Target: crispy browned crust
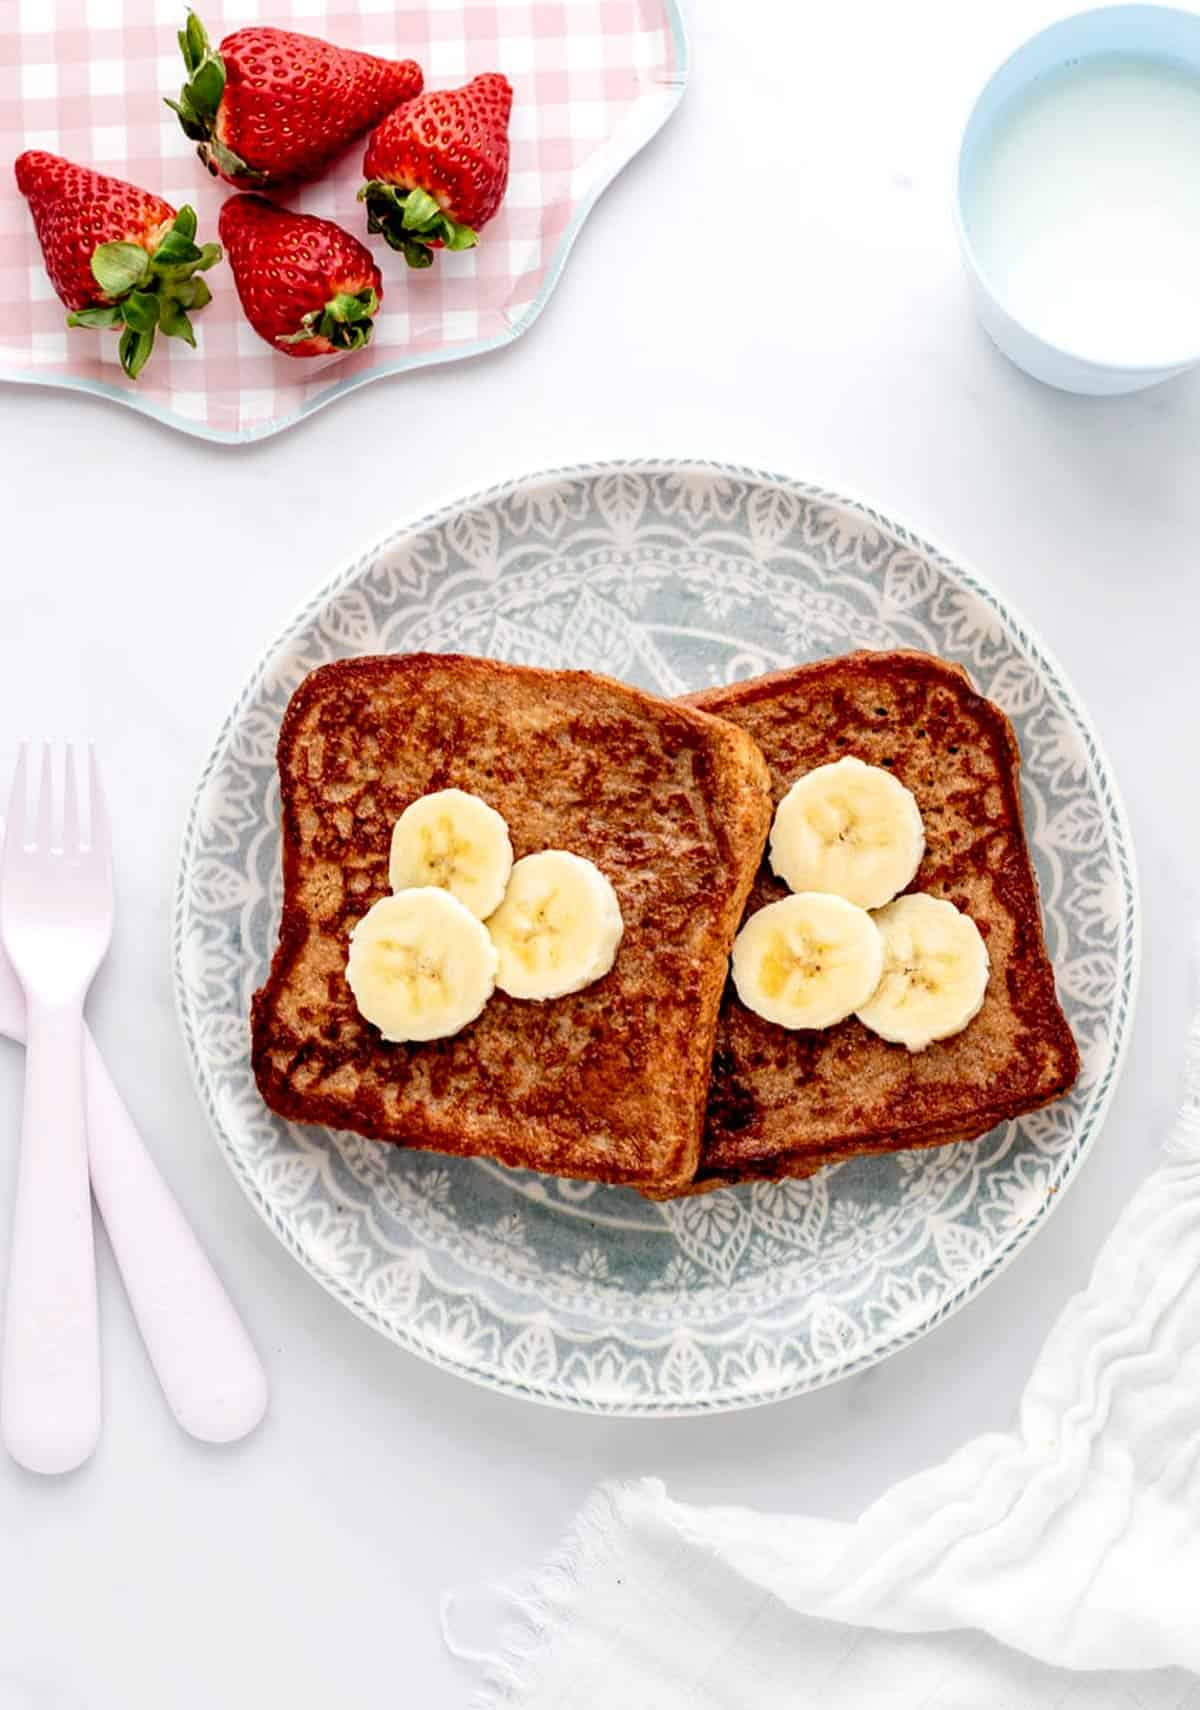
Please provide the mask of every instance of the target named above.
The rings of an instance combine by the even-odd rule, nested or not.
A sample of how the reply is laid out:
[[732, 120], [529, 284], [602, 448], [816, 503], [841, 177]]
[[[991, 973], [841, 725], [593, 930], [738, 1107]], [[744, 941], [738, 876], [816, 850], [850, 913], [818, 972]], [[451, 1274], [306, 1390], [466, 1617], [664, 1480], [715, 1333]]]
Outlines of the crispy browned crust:
[[[926, 827], [927, 851], [911, 888], [947, 898], [974, 918], [988, 943], [993, 968], [983, 1009], [965, 1031], [916, 1055], [886, 1043], [853, 1019], [823, 1032], [789, 1033], [758, 1018], [727, 987], [718, 1027], [704, 1148], [697, 1184], [806, 1175], [841, 1158], [978, 1137], [997, 1123], [1046, 1105], [1069, 1090], [1079, 1073], [1078, 1050], [1057, 997], [1043, 932], [1037, 886], [1025, 839], [1019, 789], [1019, 750], [1004, 712], [976, 692], [963, 669], [919, 652], [858, 652], [688, 697], [690, 704], [737, 723], [755, 739], [768, 761], [775, 803], [799, 774], [849, 753], [890, 769], [917, 797]], [[748, 914], [787, 893], [763, 861], [747, 906]]]
[[[765, 766], [752, 740], [729, 723], [590, 673], [539, 670], [453, 655], [422, 654], [339, 661], [313, 671], [296, 690], [282, 722], [279, 741], [284, 895], [280, 937], [268, 978], [252, 1003], [252, 1063], [263, 1099], [278, 1114], [412, 1147], [492, 1157], [505, 1164], [670, 1192], [693, 1178], [698, 1161], [714, 1035], [730, 946], [761, 854], [771, 815]], [[418, 795], [450, 786], [485, 797], [508, 821], [517, 858], [547, 846], [572, 850], [593, 860], [613, 880], [626, 929], [613, 972], [585, 991], [547, 1004], [519, 1002], [497, 992], [477, 1022], [453, 1038], [422, 1045], [389, 1045], [359, 1016], [343, 972], [352, 925], [387, 891], [390, 836], [395, 818]]]
[[[700, 1173], [695, 1181], [683, 1190], [664, 1195], [648, 1189], [640, 1189], [646, 1198], [654, 1200], [702, 1195], [724, 1187], [740, 1185], [754, 1181], [775, 1181], [804, 1178], [816, 1174], [823, 1168], [851, 1157], [884, 1154], [898, 1149], [889, 1136], [880, 1136], [871, 1145], [859, 1144], [850, 1149], [835, 1147], [813, 1150], [802, 1157], [788, 1153], [775, 1160], [765, 1160], [752, 1169], [733, 1170], [727, 1175]], [[905, 1145], [904, 1150], [928, 1149], [981, 1138], [996, 1125], [986, 1118], [967, 1128], [924, 1136]]]

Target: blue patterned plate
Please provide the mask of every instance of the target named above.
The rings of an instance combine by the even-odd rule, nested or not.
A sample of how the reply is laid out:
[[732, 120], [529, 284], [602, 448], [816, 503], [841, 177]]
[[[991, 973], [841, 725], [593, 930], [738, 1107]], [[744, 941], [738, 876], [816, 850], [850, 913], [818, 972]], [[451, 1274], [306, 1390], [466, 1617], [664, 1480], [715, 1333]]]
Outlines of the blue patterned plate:
[[[188, 820], [175, 912], [174, 963], [181, 1020], [200, 1092], [236, 1179], [282, 1242], [337, 1298], [394, 1341], [447, 1369], [512, 1394], [586, 1411], [663, 1416], [775, 1401], [860, 1370], [913, 1341], [973, 1296], [1041, 1227], [1099, 1129], [1127, 1042], [1138, 965], [1138, 916], [1130, 835], [1109, 767], [1076, 695], [1037, 639], [987, 584], [873, 510], [820, 489], [741, 468], [666, 462], [561, 469], [488, 492], [397, 532], [371, 548], [307, 604], [264, 658], [218, 736]], [[275, 1119], [258, 1100], [248, 1060], [247, 1004], [269, 965], [279, 907], [278, 795], [273, 752], [282, 709], [305, 672], [328, 659], [372, 651], [456, 650], [537, 664], [597, 668], [669, 695], [859, 646], [923, 648], [962, 664], [1015, 721], [1024, 757], [1023, 797], [1061, 993], [1083, 1054], [1084, 1072], [1072, 1097], [971, 1144], [850, 1162], [806, 1181], [754, 1185], [659, 1207], [623, 1191], [508, 1171], [490, 1163], [408, 1152]]]

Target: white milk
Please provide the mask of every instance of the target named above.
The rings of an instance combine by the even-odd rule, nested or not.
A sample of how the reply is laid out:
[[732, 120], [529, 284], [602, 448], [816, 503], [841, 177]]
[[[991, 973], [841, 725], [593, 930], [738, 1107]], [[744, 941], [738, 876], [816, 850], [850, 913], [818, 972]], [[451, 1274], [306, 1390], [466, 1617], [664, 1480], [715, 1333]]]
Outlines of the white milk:
[[1084, 357], [1133, 364], [1167, 363], [1200, 353], [1200, 78], [1165, 62], [1113, 56], [1088, 59], [1053, 73], [1016, 100], [982, 146], [968, 193], [965, 224], [981, 270], [1009, 311], [1042, 337]]

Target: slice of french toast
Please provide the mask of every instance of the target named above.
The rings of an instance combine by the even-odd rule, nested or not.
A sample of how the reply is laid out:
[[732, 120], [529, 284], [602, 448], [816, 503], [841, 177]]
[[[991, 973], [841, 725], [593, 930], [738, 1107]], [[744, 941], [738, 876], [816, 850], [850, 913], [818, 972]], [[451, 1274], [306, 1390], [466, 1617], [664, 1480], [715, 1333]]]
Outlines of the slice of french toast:
[[[853, 653], [690, 696], [687, 703], [735, 723], [755, 740], [767, 761], [775, 804], [801, 774], [849, 754], [889, 770], [915, 795], [925, 825], [926, 851], [910, 888], [946, 898], [974, 919], [987, 944], [992, 969], [982, 1010], [962, 1032], [915, 1054], [879, 1038], [854, 1017], [823, 1031], [792, 1032], [767, 1022], [741, 1004], [730, 982], [722, 1002], [698, 1185], [805, 1174], [842, 1158], [977, 1137], [1000, 1122], [1047, 1104], [1071, 1089], [1080, 1068], [1076, 1044], [1059, 1002], [1044, 938], [1037, 883], [1023, 830], [1017, 741], [1005, 713], [976, 692], [964, 670], [926, 654], [898, 651]], [[764, 860], [747, 905], [747, 915], [788, 893]]]
[[[717, 1014], [731, 945], [763, 848], [770, 815], [766, 768], [753, 740], [733, 724], [591, 673], [542, 670], [463, 656], [421, 654], [344, 660], [317, 668], [295, 690], [279, 738], [284, 895], [280, 937], [268, 978], [252, 1002], [252, 1061], [263, 1100], [284, 1118], [353, 1130], [376, 1139], [670, 1194], [694, 1179], [699, 1159]], [[612, 971], [587, 989], [546, 1003], [514, 1000], [497, 990], [477, 1021], [455, 1036], [421, 1044], [390, 1044], [360, 1015], [344, 974], [350, 930], [387, 891], [392, 824], [414, 798], [452, 786], [480, 796], [505, 816], [517, 858], [545, 848], [566, 849], [593, 861], [616, 887], [625, 931]]]

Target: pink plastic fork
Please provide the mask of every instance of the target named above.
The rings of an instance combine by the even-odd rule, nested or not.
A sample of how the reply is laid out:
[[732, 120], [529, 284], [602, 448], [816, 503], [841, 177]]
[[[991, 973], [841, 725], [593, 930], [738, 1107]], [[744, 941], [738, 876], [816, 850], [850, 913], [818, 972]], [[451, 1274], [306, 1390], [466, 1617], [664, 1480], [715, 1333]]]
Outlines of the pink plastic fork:
[[51, 751], [44, 746], [36, 819], [27, 823], [26, 749], [21, 749], [12, 792], [0, 890], [0, 936], [26, 995], [27, 1051], [21, 1149], [13, 1222], [0, 1389], [0, 1434], [14, 1459], [31, 1470], [49, 1474], [69, 1471], [88, 1458], [100, 1434], [101, 1400], [97, 1307], [86, 1140], [83, 1068], [83, 1002], [111, 938], [113, 907], [108, 828], [94, 755], [89, 754], [89, 833], [82, 839], [73, 752], [66, 750], [60, 836], [56, 839]]
[[[164, 1395], [181, 1427], [194, 1437], [210, 1443], [231, 1443], [247, 1435], [261, 1421], [268, 1402], [267, 1379], [244, 1324], [171, 1190], [157, 1168], [105, 1066], [97, 1046], [85, 1027], [84, 1064], [88, 1161], [93, 1192], [133, 1313]], [[25, 1002], [21, 987], [0, 942], [0, 1034], [23, 1043], [26, 1031]], [[4, 823], [0, 819], [0, 849], [4, 839]]]

